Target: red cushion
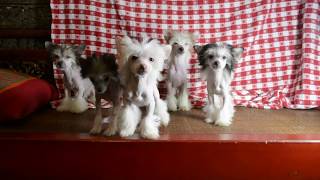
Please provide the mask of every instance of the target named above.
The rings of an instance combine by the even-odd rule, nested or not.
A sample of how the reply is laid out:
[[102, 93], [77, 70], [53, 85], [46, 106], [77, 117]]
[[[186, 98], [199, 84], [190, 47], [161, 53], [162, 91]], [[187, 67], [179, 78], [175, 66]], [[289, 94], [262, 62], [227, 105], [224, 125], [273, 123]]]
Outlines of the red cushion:
[[[19, 73], [13, 74], [13, 72], [8, 73], [8, 70], [0, 70], [0, 83], [7, 85], [4, 87], [0, 87], [0, 122], [11, 120], [15, 120], [23, 118], [30, 114], [36, 110], [40, 107], [49, 103], [49, 101], [53, 99], [54, 95], [56, 94], [54, 88], [50, 84], [45, 81], [28, 76], [24, 75], [19, 76]], [[11, 79], [7, 76], [11, 76], [12, 75]], [[4, 78], [4, 74], [6, 75]]]

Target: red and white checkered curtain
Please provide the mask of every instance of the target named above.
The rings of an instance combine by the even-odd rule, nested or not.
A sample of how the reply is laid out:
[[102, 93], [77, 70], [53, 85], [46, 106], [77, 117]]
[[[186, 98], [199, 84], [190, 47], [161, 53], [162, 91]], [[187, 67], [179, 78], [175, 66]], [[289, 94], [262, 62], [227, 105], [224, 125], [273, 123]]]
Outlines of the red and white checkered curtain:
[[[291, 0], [237, 1], [212, 1], [208, 0], [194, 1], [165, 1], [155, 0], [129, 1], [119, 0], [103, 1], [81, 0], [51, 0], [52, 16], [52, 42], [57, 43], [65, 43], [80, 44], [85, 43], [88, 47], [86, 53], [89, 54], [94, 51], [99, 52], [116, 53], [115, 44], [115, 37], [126, 33], [130, 36], [139, 37], [144, 33], [163, 42], [163, 32], [168, 29], [200, 32], [199, 44], [214, 42], [227, 42], [236, 46], [245, 47], [241, 62], [237, 66], [235, 76], [232, 85], [234, 100], [236, 105], [251, 107], [272, 109], [287, 108], [301, 109], [319, 107], [320, 103], [320, 6], [318, 0], [295, 1]], [[196, 54], [191, 61], [191, 69], [189, 70], [190, 98], [194, 106], [202, 107], [206, 99], [206, 83], [200, 79], [199, 68], [197, 64]], [[58, 89], [62, 92], [63, 87], [59, 70], [54, 69]], [[160, 91], [165, 94], [165, 86], [160, 84]]]

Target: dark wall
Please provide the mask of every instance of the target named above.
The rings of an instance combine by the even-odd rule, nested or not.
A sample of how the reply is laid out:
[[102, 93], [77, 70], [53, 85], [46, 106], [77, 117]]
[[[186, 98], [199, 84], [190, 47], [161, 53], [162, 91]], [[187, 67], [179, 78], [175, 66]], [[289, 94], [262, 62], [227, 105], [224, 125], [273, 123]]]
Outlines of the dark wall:
[[47, 57], [44, 47], [44, 42], [50, 40], [51, 13], [50, 8], [50, 0], [0, 0], [0, 68], [7, 68], [12, 69], [42, 78], [52, 82], [52, 66]]
[[[50, 10], [50, 0], [0, 0], [0, 30], [11, 29], [45, 29], [50, 30], [51, 19]], [[18, 38], [20, 39], [12, 38], [0, 38], [0, 48], [43, 48], [43, 41], [50, 39], [47, 37], [43, 39], [39, 38]]]

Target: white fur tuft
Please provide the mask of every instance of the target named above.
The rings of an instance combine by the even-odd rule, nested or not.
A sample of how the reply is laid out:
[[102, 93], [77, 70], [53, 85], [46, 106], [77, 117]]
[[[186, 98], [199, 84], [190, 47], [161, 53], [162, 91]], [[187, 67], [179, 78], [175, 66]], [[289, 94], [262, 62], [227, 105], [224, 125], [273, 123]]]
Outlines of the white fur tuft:
[[152, 116], [146, 116], [143, 120], [142, 118], [141, 127], [140, 133], [142, 137], [149, 139], [158, 139], [160, 135], [159, 134], [159, 125], [160, 125], [159, 121], [159, 117], [154, 115], [150, 115]]
[[170, 120], [170, 116], [168, 112], [167, 104], [163, 100], [159, 99], [156, 104], [155, 110], [155, 114], [160, 117], [161, 126], [162, 125], [167, 126]]
[[77, 113], [81, 113], [87, 110], [88, 109], [88, 105], [87, 101], [83, 98], [81, 97], [77, 97], [79, 98], [72, 98], [70, 102], [70, 107], [71, 105], [70, 112]]
[[61, 103], [56, 109], [57, 111], [62, 112], [66, 111], [70, 111], [71, 107], [71, 101], [72, 101], [70, 97], [66, 97], [62, 99]]
[[120, 113], [120, 135], [121, 137], [125, 137], [133, 135], [138, 124], [141, 118], [141, 111], [136, 105], [132, 104], [127, 104], [122, 110]]

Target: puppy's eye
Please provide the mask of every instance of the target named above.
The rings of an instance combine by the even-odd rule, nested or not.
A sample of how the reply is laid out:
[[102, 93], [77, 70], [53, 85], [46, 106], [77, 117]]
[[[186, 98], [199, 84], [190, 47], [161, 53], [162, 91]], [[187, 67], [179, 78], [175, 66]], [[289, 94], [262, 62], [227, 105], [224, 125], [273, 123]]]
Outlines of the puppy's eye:
[[72, 57], [70, 56], [66, 56], [67, 59], [70, 59]]
[[225, 60], [226, 58], [226, 56], [221, 57]]
[[213, 59], [213, 55], [209, 55], [208, 57], [209, 59]]
[[178, 43], [176, 42], [174, 42], [173, 45], [178, 45]]
[[149, 61], [152, 62], [155, 60], [153, 58], [149, 58]]
[[131, 59], [132, 60], [134, 61], [138, 59], [138, 57], [136, 56], [132, 56]]

